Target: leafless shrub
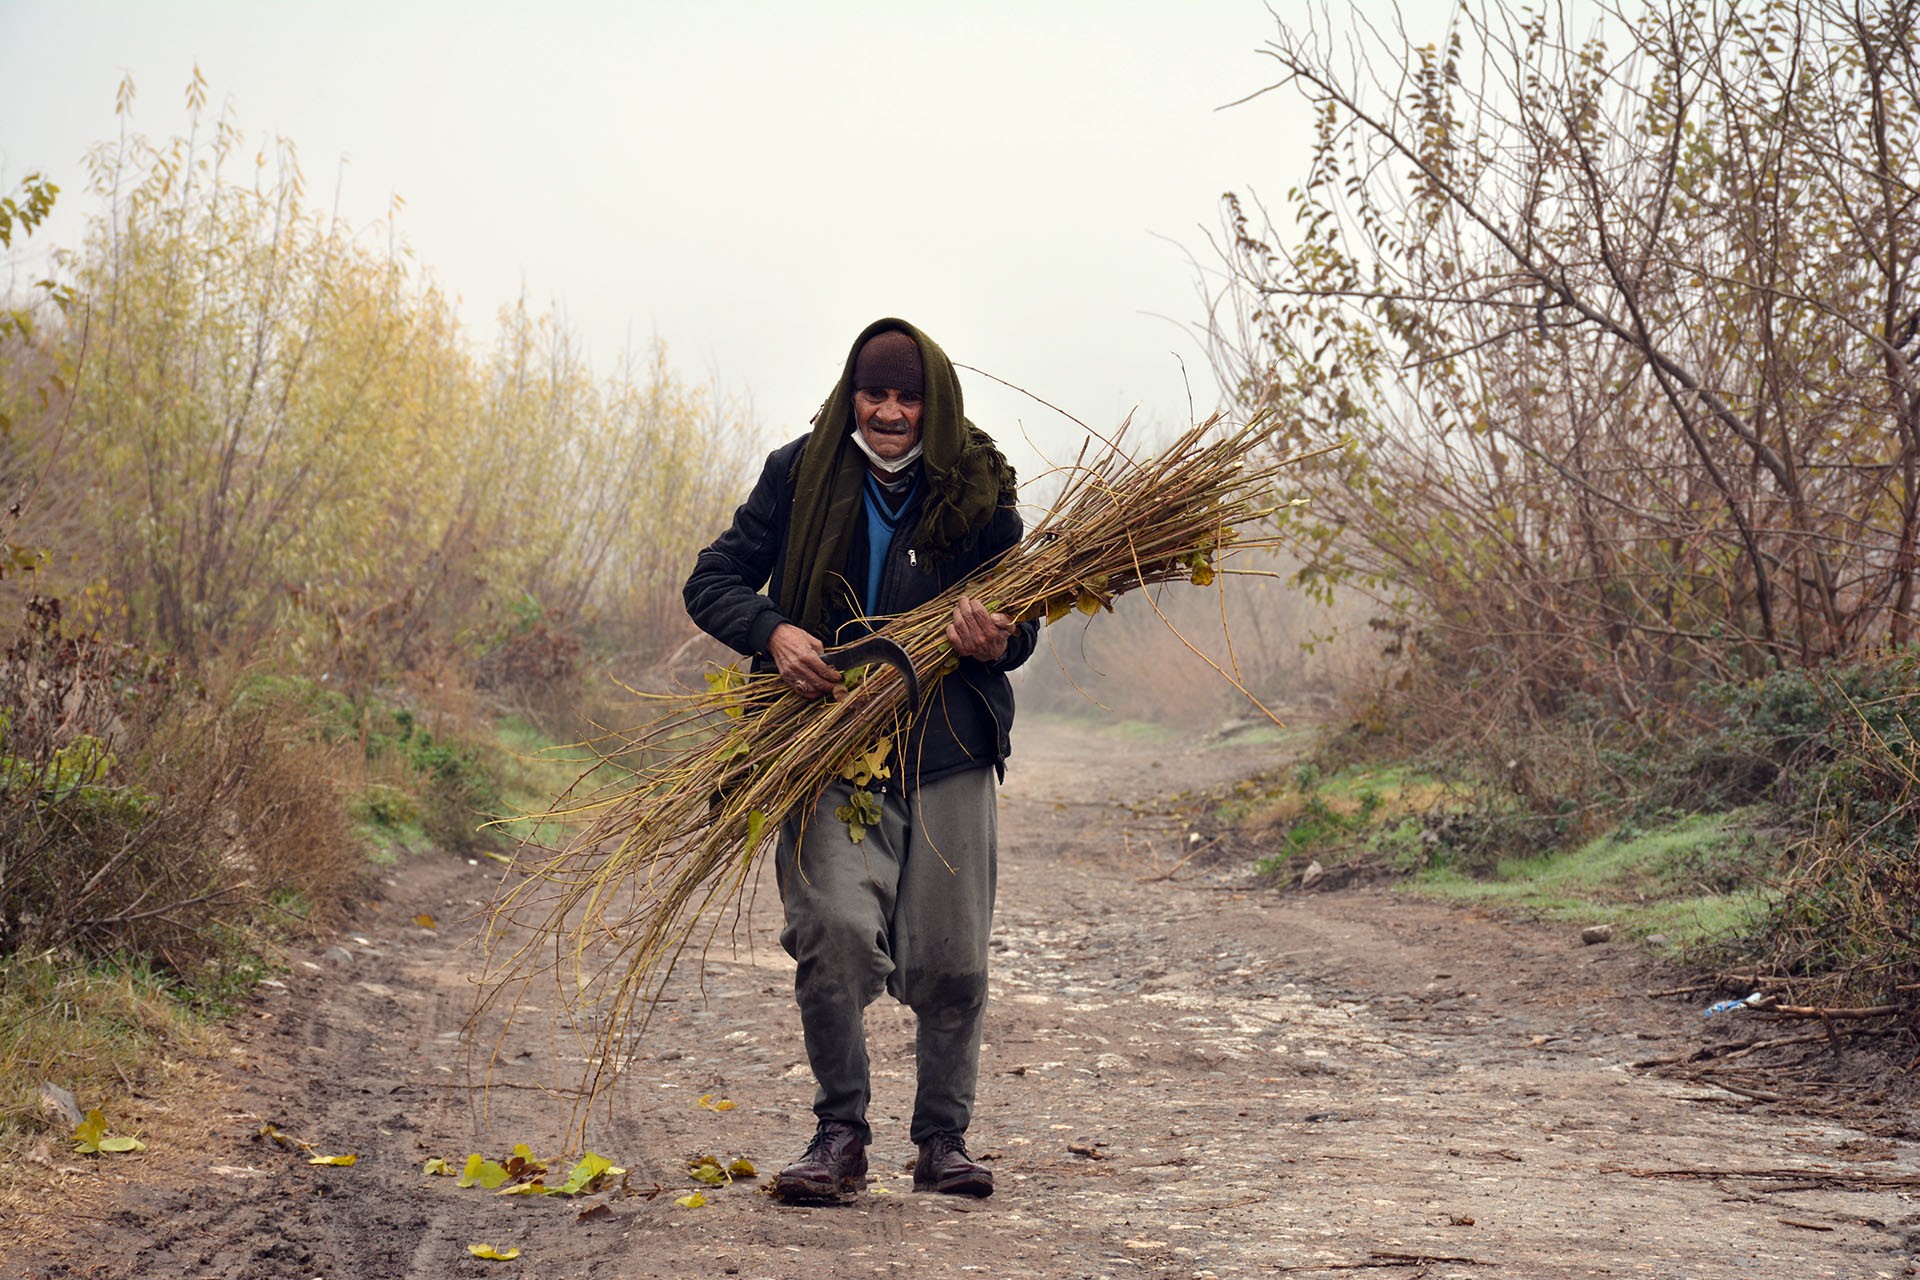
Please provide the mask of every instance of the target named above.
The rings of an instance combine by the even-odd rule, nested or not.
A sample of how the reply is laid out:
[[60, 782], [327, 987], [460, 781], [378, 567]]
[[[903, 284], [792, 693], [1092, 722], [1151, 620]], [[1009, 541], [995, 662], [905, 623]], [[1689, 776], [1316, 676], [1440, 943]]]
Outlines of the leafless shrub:
[[1692, 682], [1851, 657], [1914, 637], [1920, 453], [1920, 315], [1914, 274], [1920, 259], [1920, 73], [1912, 5], [1654, 3], [1579, 33], [1558, 6], [1469, 5], [1431, 40], [1355, 18], [1346, 33], [1288, 15], [1267, 51], [1313, 115], [1313, 165], [1275, 218], [1249, 196], [1226, 199], [1208, 326], [1220, 373], [1246, 406], [1272, 410], [1282, 447], [1345, 446], [1317, 459], [1312, 503], [1282, 521], [1309, 588], [1340, 582], [1368, 589], [1420, 640], [1416, 657], [1473, 684], [1487, 713], [1551, 717], [1575, 694], [1655, 733]]

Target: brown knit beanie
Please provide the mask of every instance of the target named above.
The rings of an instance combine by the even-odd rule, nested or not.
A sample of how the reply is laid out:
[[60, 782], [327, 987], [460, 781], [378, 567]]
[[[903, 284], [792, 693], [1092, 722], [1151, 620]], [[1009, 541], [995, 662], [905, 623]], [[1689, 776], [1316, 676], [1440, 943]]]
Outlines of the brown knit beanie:
[[854, 390], [891, 389], [916, 395], [923, 394], [921, 354], [914, 338], [902, 330], [887, 330], [873, 336], [862, 347], [855, 361]]

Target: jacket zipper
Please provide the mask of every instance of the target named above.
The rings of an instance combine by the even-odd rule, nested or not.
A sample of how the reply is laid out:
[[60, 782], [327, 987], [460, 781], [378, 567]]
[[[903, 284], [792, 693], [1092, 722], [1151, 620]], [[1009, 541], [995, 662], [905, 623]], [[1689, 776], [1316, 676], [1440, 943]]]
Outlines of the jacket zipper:
[[883, 570], [876, 603], [876, 613], [883, 617], [890, 617], [902, 610], [900, 603], [902, 597], [901, 580], [903, 573], [901, 562], [917, 572], [917, 553], [911, 548], [906, 549], [904, 557], [900, 554], [899, 543], [909, 531], [902, 529], [896, 534], [894, 546], [890, 548]]

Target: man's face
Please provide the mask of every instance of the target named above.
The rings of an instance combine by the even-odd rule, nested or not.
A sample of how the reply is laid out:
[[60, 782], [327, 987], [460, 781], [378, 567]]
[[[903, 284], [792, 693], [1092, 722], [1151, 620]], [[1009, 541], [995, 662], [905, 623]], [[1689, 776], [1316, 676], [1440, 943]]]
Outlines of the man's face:
[[890, 389], [862, 389], [854, 393], [854, 413], [856, 426], [875, 453], [889, 462], [906, 455], [919, 441], [923, 405], [921, 394]]

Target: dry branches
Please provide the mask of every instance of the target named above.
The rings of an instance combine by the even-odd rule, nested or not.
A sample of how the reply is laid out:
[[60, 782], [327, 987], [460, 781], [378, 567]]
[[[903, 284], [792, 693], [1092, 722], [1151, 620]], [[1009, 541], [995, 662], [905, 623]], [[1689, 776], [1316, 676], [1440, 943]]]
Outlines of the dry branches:
[[[833, 701], [810, 702], [790, 692], [773, 673], [713, 672], [705, 692], [654, 698], [660, 713], [640, 729], [596, 742], [597, 764], [547, 816], [573, 830], [562, 847], [520, 860], [525, 877], [505, 888], [493, 911], [484, 1002], [511, 1016], [529, 982], [550, 978], [587, 1046], [582, 1095], [590, 1099], [611, 1082], [688, 945], [710, 943], [722, 920], [738, 910], [761, 853], [782, 824], [807, 812], [828, 780], [880, 764], [885, 743], [903, 741], [901, 679], [884, 666], [849, 673], [847, 693]], [[907, 651], [929, 703], [938, 680], [957, 666], [943, 633], [960, 590], [1023, 621], [1096, 613], [1128, 590], [1172, 581], [1213, 582], [1219, 560], [1237, 550], [1270, 546], [1269, 537], [1251, 532], [1277, 510], [1272, 484], [1289, 461], [1273, 455], [1262, 422], [1221, 431], [1216, 418], [1189, 430], [1155, 457], [1135, 462], [1117, 439], [1067, 469], [1060, 496], [1014, 552], [971, 582], [889, 621], [881, 631]]]

